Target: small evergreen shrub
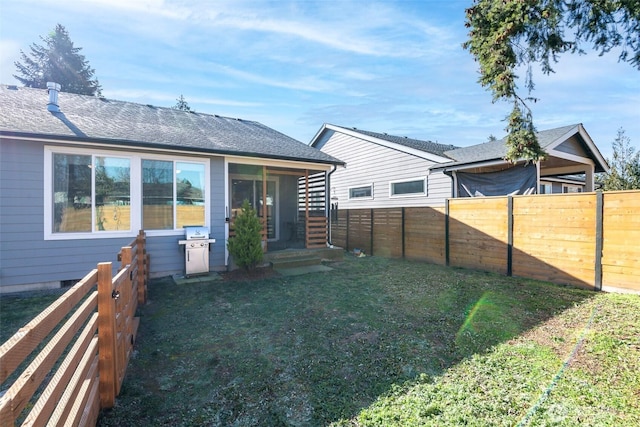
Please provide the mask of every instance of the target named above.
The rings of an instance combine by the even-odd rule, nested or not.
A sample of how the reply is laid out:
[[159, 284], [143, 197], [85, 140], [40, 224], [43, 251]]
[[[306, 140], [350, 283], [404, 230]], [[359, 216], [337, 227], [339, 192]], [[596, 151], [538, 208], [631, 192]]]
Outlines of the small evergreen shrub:
[[263, 257], [263, 253], [261, 237], [262, 226], [256, 212], [251, 206], [247, 200], [244, 200], [241, 210], [234, 222], [235, 236], [228, 239], [227, 246], [230, 254], [237, 265], [248, 270], [254, 269], [258, 263], [262, 261]]

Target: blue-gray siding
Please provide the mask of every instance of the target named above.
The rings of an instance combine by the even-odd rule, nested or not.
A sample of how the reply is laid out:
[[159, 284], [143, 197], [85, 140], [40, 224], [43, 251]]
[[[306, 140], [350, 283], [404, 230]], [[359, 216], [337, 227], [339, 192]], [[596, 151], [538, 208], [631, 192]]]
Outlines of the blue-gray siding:
[[[100, 262], [114, 262], [114, 270], [118, 264], [116, 256], [120, 248], [130, 242], [137, 229], [130, 238], [61, 240], [44, 240], [44, 181], [52, 179], [43, 175], [44, 155], [44, 144], [39, 142], [4, 139], [0, 140], [0, 286], [5, 290], [22, 285], [80, 279]], [[210, 222], [211, 237], [217, 240], [211, 251], [210, 262], [212, 271], [225, 269], [225, 222], [224, 157], [211, 157], [210, 182], [211, 217]], [[147, 237], [148, 251], [151, 256], [151, 275], [159, 275], [180, 272], [184, 269], [184, 249], [178, 245], [179, 236]]]

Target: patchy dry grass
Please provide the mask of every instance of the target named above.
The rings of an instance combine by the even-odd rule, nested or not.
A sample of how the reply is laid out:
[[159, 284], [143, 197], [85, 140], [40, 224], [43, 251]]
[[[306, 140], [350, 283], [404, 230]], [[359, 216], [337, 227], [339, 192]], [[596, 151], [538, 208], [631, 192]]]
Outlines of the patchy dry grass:
[[136, 350], [115, 407], [101, 415], [99, 425], [244, 426], [334, 426], [581, 425], [636, 425], [640, 419], [640, 341], [640, 297], [596, 293], [534, 281], [400, 260], [345, 257], [331, 272], [295, 277], [274, 277], [253, 281], [224, 281], [176, 286], [170, 278], [153, 281], [149, 286], [150, 302], [140, 309], [141, 321]]

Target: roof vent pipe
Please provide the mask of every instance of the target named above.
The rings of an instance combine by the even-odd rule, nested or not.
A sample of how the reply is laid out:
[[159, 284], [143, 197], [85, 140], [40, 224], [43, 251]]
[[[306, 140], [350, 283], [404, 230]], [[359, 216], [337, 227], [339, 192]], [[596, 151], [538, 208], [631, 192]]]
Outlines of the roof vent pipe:
[[53, 82], [47, 82], [48, 96], [49, 94], [49, 101], [47, 105], [47, 110], [51, 112], [61, 112], [58, 104], [58, 94], [61, 89], [61, 85], [57, 83]]

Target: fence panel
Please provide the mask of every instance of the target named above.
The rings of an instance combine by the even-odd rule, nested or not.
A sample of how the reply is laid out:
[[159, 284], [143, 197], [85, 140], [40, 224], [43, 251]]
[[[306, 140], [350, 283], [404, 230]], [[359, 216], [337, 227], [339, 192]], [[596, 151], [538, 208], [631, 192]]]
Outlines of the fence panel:
[[122, 248], [119, 254], [122, 264], [119, 273], [113, 279], [111, 263], [102, 263], [37, 316], [0, 347], [0, 383], [7, 381], [12, 375], [17, 377], [0, 398], [0, 426], [12, 426], [23, 416], [25, 425], [95, 425], [100, 409], [113, 406], [115, 398], [119, 391], [133, 347], [139, 320], [134, 317], [140, 297], [145, 298], [148, 277], [149, 257], [146, 253], [144, 231], [129, 246]]
[[603, 287], [613, 287], [631, 290], [640, 291], [640, 191], [628, 191], [624, 192], [607, 192], [603, 194], [604, 199], [603, 216], [603, 254], [602, 261]]
[[372, 225], [371, 216], [372, 210], [368, 209], [355, 209], [353, 210], [349, 210], [348, 226], [348, 234], [347, 238], [348, 242], [348, 246], [347, 250], [358, 248], [364, 250], [366, 254], [371, 254], [372, 246]]
[[449, 249], [450, 265], [454, 266], [491, 271], [507, 275], [508, 222], [507, 197], [492, 198], [482, 198], [454, 199], [449, 201]]
[[513, 219], [514, 225], [513, 275], [554, 282], [593, 288], [595, 275], [596, 219], [596, 193], [570, 194], [514, 197]]
[[445, 208], [415, 207], [413, 208], [405, 208], [405, 257], [409, 259], [420, 260], [442, 265], [446, 263], [445, 256]]
[[394, 258], [399, 258], [403, 256], [402, 237], [402, 208], [386, 208], [374, 210], [373, 225], [373, 247], [372, 254], [379, 256]]
[[350, 249], [357, 248], [373, 248], [373, 255], [393, 257], [400, 256], [445, 265], [448, 251], [450, 265], [483, 270], [594, 289], [616, 288], [640, 292], [640, 195], [640, 191], [613, 192], [454, 199], [449, 200], [448, 216], [445, 208], [405, 207], [403, 217], [401, 209], [372, 209], [340, 210], [334, 213], [332, 228], [334, 244]]
[[347, 238], [347, 226], [348, 210], [333, 210], [331, 220], [331, 242], [336, 246], [348, 249]]

